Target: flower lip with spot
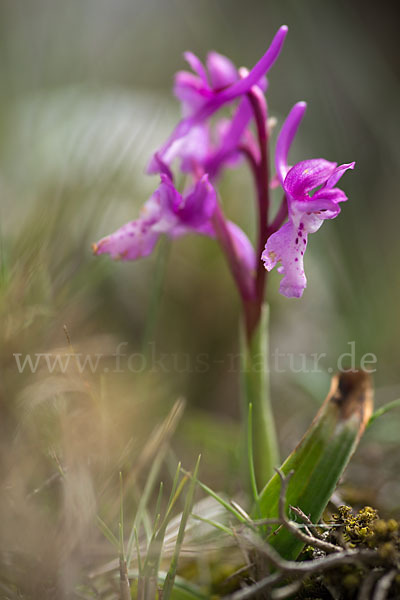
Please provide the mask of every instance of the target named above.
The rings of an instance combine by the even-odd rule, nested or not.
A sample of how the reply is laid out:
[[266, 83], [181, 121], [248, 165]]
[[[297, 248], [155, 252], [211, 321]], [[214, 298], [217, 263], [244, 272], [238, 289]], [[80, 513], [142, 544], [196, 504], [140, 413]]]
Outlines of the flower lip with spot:
[[123, 226], [114, 233], [104, 238], [92, 246], [96, 254], [108, 253], [113, 259], [128, 260], [135, 260], [149, 255], [153, 250], [155, 245], [161, 234], [165, 234], [173, 238], [183, 235], [192, 231], [205, 235], [213, 236], [214, 234], [210, 221], [216, 202], [216, 192], [205, 174], [186, 194], [182, 195], [176, 190], [169, 175], [165, 172], [161, 174], [161, 183], [149, 200], [145, 203], [137, 220], [130, 222]]
[[[108, 254], [115, 260], [135, 260], [149, 255], [153, 250], [160, 236], [164, 234], [172, 238], [176, 238], [189, 233], [196, 233], [211, 237], [216, 237], [212, 221], [217, 201], [216, 193], [207, 175], [203, 175], [196, 183], [182, 195], [177, 191], [170, 176], [165, 171], [161, 176], [161, 183], [147, 202], [143, 206], [139, 218], [126, 224], [110, 235], [93, 244], [93, 250], [96, 255]], [[227, 226], [239, 259], [247, 269], [254, 270], [256, 261], [254, 249], [244, 232], [236, 225], [228, 221]]]
[[340, 211], [339, 203], [348, 199], [345, 193], [335, 185], [348, 169], [354, 169], [354, 162], [341, 165], [322, 159], [313, 159], [300, 162], [291, 168], [287, 164], [289, 150], [306, 108], [305, 103], [299, 103], [294, 106], [283, 125], [277, 141], [276, 157], [276, 170], [287, 200], [289, 221], [268, 239], [262, 257], [265, 267], [269, 272], [280, 261], [279, 272], [284, 275], [280, 285], [280, 292], [287, 297], [301, 297], [307, 282], [304, 270], [303, 258], [308, 239], [308, 234], [316, 232], [321, 226], [324, 220], [336, 217]]

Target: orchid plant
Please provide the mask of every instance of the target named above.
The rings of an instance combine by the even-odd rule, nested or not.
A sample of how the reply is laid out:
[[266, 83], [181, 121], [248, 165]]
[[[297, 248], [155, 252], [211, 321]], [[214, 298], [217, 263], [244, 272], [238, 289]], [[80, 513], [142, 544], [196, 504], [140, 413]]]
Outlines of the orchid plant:
[[[248, 450], [248, 478], [258, 517], [274, 517], [279, 492], [273, 470], [280, 465], [266, 369], [255, 368], [256, 356], [268, 360], [267, 332], [266, 285], [268, 272], [279, 264], [281, 294], [290, 298], [301, 298], [307, 284], [304, 268], [304, 258], [309, 234], [315, 233], [327, 219], [334, 219], [340, 212], [340, 203], [348, 199], [337, 184], [346, 171], [354, 168], [354, 162], [339, 165], [321, 158], [304, 160], [292, 166], [288, 163], [290, 149], [306, 110], [306, 102], [296, 103], [283, 123], [277, 138], [274, 159], [276, 175], [270, 174], [270, 148], [271, 127], [266, 98], [268, 87], [267, 74], [279, 57], [288, 31], [286, 26], [281, 26], [268, 49], [252, 69], [238, 68], [227, 58], [215, 52], [208, 53], [204, 64], [190, 51], [184, 55], [191, 71], [180, 71], [175, 75], [174, 94], [181, 103], [182, 117], [166, 142], [151, 158], [147, 172], [159, 175], [160, 183], [143, 208], [139, 217], [93, 245], [95, 255], [108, 254], [112, 259], [135, 260], [150, 255], [162, 235], [176, 238], [189, 233], [197, 233], [217, 240], [226, 258], [241, 299], [243, 319], [242, 335], [244, 419]], [[365, 426], [370, 409], [362, 411], [357, 403], [350, 410], [338, 409], [332, 403], [336, 392], [332, 392], [329, 400], [287, 464], [296, 471], [288, 492], [293, 505], [301, 488], [306, 511], [308, 499], [312, 497], [312, 519], [319, 517]], [[225, 217], [218, 191], [219, 178], [225, 169], [235, 168], [241, 161], [246, 161], [254, 179], [258, 224], [256, 242], [254, 246], [240, 227]], [[279, 185], [282, 189], [282, 202], [273, 215], [269, 190]], [[367, 402], [364, 383], [358, 387], [350, 386], [352, 398], [356, 396], [363, 405]], [[285, 539], [284, 551], [289, 558], [300, 549], [298, 543], [290, 545]], [[339, 464], [332, 457], [332, 446], [341, 449]], [[177, 173], [184, 174], [184, 189], [177, 189]], [[324, 475], [327, 481], [325, 487], [320, 482]], [[343, 428], [352, 434], [344, 437]], [[220, 110], [227, 107], [222, 117]]]

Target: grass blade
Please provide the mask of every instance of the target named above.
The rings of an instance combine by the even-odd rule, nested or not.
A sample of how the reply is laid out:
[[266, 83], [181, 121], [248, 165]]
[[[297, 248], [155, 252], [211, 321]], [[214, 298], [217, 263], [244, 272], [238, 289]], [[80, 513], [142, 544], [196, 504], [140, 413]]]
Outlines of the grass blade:
[[146, 506], [155, 484], [157, 476], [163, 460], [163, 455], [160, 451], [155, 458], [151, 468], [142, 494], [141, 494], [139, 503], [132, 528], [127, 547], [127, 562], [129, 565], [131, 560], [135, 534], [134, 532], [140, 525], [143, 519], [143, 514], [146, 510]]
[[234, 537], [234, 534], [232, 530], [228, 527], [222, 524], [210, 519], [200, 516], [201, 515], [192, 514], [192, 518], [199, 521], [203, 522], [209, 525], [214, 528], [219, 530], [226, 534], [230, 535], [230, 536]]
[[[248, 520], [237, 510], [228, 502], [220, 496], [205, 484], [198, 480], [196, 481], [200, 488], [213, 498], [228, 511], [233, 515], [234, 515], [237, 520], [243, 524], [248, 523]], [[193, 481], [194, 476], [189, 475]], [[184, 470], [182, 471], [187, 474]]]
[[201, 455], [199, 455], [189, 487], [181, 520], [175, 547], [175, 549], [163, 588], [163, 600], [169, 600], [174, 584], [177, 568], [178, 560], [184, 537], [186, 525], [194, 502], [194, 495], [197, 482], [197, 476], [201, 459]]
[[400, 408], [400, 398], [399, 398], [388, 403], [378, 409], [373, 413], [368, 422], [367, 427], [368, 427], [378, 418], [383, 415], [387, 412], [392, 410], [396, 408]]
[[109, 542], [117, 548], [119, 548], [119, 541], [104, 521], [98, 516], [96, 518], [98, 527]]

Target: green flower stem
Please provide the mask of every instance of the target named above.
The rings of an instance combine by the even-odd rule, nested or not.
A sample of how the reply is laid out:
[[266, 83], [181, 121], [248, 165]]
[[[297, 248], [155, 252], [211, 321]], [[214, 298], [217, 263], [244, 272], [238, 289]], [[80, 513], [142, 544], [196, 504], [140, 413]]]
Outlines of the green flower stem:
[[[282, 465], [281, 470], [286, 476], [290, 471], [294, 472], [289, 482], [286, 497], [286, 510], [291, 506], [300, 508], [314, 523], [318, 522], [347, 464], [355, 449], [372, 413], [372, 388], [369, 376], [361, 371], [343, 373], [333, 378], [330, 392], [310, 427], [299, 444]], [[281, 483], [280, 476], [276, 473], [262, 491], [254, 509], [254, 517], [261, 512], [262, 518], [278, 518]], [[293, 560], [298, 556], [304, 544], [301, 540], [296, 539], [286, 528], [280, 527], [279, 531], [270, 532], [268, 542], [286, 559]]]
[[[242, 327], [241, 336], [243, 423], [247, 425], [249, 421], [249, 405], [251, 405], [251, 418], [252, 436], [248, 435], [246, 425], [246, 434], [248, 451], [246, 455], [254, 457], [252, 461], [248, 461], [248, 469], [253, 461], [257, 489], [261, 490], [274, 473], [274, 469], [279, 463], [279, 454], [275, 426], [270, 398], [270, 388], [268, 364], [268, 306], [264, 305], [262, 311], [260, 322], [248, 341], [244, 326]], [[250, 484], [251, 478], [249, 473], [248, 479]], [[249, 486], [254, 490], [254, 484]]]

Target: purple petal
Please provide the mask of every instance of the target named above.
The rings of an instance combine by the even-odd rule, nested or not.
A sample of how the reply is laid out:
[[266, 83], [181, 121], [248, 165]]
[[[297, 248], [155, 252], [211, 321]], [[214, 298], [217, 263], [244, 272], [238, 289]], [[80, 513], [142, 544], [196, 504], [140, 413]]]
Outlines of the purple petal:
[[[260, 78], [256, 85], [261, 91], [265, 93], [267, 91], [268, 87], [268, 81], [266, 76], [264, 74], [264, 76]], [[249, 72], [249, 70], [245, 67], [240, 67], [238, 70], [239, 76], [242, 80], [243, 79], [248, 76]]]
[[247, 236], [240, 227], [237, 226], [234, 222], [228, 221], [227, 226], [232, 238], [233, 244], [239, 260], [246, 270], [250, 272], [254, 271], [256, 267], [256, 255], [253, 247]]
[[170, 237], [174, 239], [185, 235], [194, 233], [199, 235], [203, 235], [208, 237], [215, 238], [215, 232], [212, 224], [209, 220], [209, 222], [201, 223], [197, 225], [188, 225], [182, 222], [178, 222], [177, 224], [170, 233]]
[[[165, 156], [169, 151], [172, 145], [177, 142], [180, 142], [183, 137], [190, 133], [191, 128], [193, 128], [196, 123], [193, 117], [187, 117], [180, 121], [171, 135], [165, 144], [158, 150], [157, 154], [162, 157], [163, 160], [169, 161], [165, 159]], [[158, 164], [152, 157], [146, 171], [148, 174], [152, 174], [159, 173]], [[181, 142], [184, 144], [184, 141]]]
[[196, 184], [191, 192], [184, 196], [183, 200], [180, 205], [176, 208], [175, 213], [182, 224], [195, 228], [203, 225], [209, 221], [214, 212], [216, 205], [216, 193], [208, 178], [208, 175], [204, 175]]
[[173, 91], [175, 96], [182, 102], [183, 114], [187, 116], [191, 115], [197, 111], [212, 97], [213, 93], [207, 85], [197, 76], [185, 71], [181, 71], [175, 74]]
[[282, 127], [278, 136], [276, 147], [275, 162], [276, 170], [282, 186], [289, 170], [288, 163], [288, 156], [291, 146], [305, 112], [307, 106], [305, 102], [299, 102], [294, 105], [282, 126]]
[[291, 217], [295, 227], [302, 220], [303, 216], [315, 215], [322, 220], [334, 218], [339, 214], [340, 208], [336, 202], [326, 198], [314, 200], [314, 198], [307, 201], [296, 201], [291, 204]]
[[206, 69], [201, 61], [196, 55], [189, 51], [184, 52], [184, 57], [187, 62], [194, 72], [200, 77], [203, 82], [205, 86], [208, 86], [208, 79]]
[[321, 185], [325, 184], [329, 178], [335, 171], [337, 163], [333, 163], [322, 159], [312, 159], [300, 162], [290, 169], [284, 181], [283, 187], [290, 196], [295, 199], [305, 199], [310, 191]]
[[335, 218], [340, 212], [340, 207], [338, 203], [348, 200], [343, 191], [338, 188], [328, 189], [323, 187], [319, 191], [315, 193], [313, 197], [305, 200], [290, 200], [290, 217], [296, 228], [299, 225], [301, 220], [306, 227], [306, 231], [309, 233], [315, 232], [320, 226], [323, 220]]
[[[98, 255], [106, 253], [116, 260], [134, 260], [149, 255], [152, 251], [161, 233], [169, 232], [173, 228], [176, 223], [176, 218], [171, 211], [171, 190], [169, 185], [162, 183], [152, 196], [145, 204], [142, 209], [140, 217], [136, 220], [128, 223], [120, 228], [114, 233], [102, 239], [96, 244], [93, 245], [94, 253]], [[167, 182], [169, 178], [162, 176]]]
[[114, 233], [100, 240], [97, 244], [93, 244], [93, 250], [96, 255], [104, 254], [105, 253], [110, 255], [113, 260], [135, 260], [142, 257], [148, 256], [152, 251], [161, 233], [153, 231], [151, 227], [144, 224], [139, 220], [130, 222], [123, 226]]
[[207, 57], [206, 64], [210, 79], [211, 87], [215, 90], [222, 89], [236, 82], [238, 78], [238, 72], [234, 64], [226, 57], [216, 52], [213, 51], [208, 53]]
[[299, 239], [297, 231], [291, 222], [288, 222], [269, 238], [267, 242], [261, 258], [263, 260], [265, 268], [269, 271], [280, 261], [281, 265], [279, 272], [284, 275], [280, 285], [280, 293], [287, 297], [301, 297], [306, 286], [307, 282], [304, 270], [303, 258], [307, 243], [307, 235], [303, 234], [304, 243]]
[[252, 109], [249, 101], [247, 98], [243, 98], [238, 107], [233, 118], [231, 119], [230, 124], [221, 137], [221, 141], [219, 145], [218, 150], [209, 156], [205, 164], [205, 170], [209, 173], [210, 177], [215, 177], [217, 174], [220, 167], [232, 154], [236, 150], [242, 136], [252, 117]]
[[348, 199], [345, 193], [340, 188], [330, 188], [323, 187], [314, 194], [311, 200], [306, 202], [308, 208], [314, 212], [321, 211], [321, 219], [335, 218], [340, 211], [338, 203], [346, 201]]
[[334, 172], [329, 178], [326, 183], [326, 188], [333, 188], [343, 175], [348, 169], [352, 169], [353, 170], [355, 166], [355, 162], [344, 164], [343, 164], [337, 167]]
[[264, 55], [256, 64], [246, 77], [238, 81], [227, 89], [221, 92], [218, 96], [220, 102], [224, 103], [248, 92], [252, 86], [257, 84], [261, 79], [270, 69], [277, 59], [281, 51], [288, 30], [287, 26], [281, 26], [275, 35], [272, 42]]
[[157, 221], [161, 220], [163, 214], [174, 214], [177, 209], [183, 202], [182, 195], [177, 191], [171, 178], [165, 173], [160, 174], [161, 183], [151, 198], [145, 204], [142, 209], [142, 214], [148, 216], [156, 213], [155, 209], [153, 209], [153, 204], [155, 200], [159, 207], [159, 211], [157, 215]]
[[173, 181], [173, 175], [169, 167], [164, 160], [161, 159], [157, 151], [153, 156], [152, 160], [157, 164], [158, 172], [164, 174], [172, 181]]
[[[195, 165], [202, 165], [205, 161], [210, 152], [211, 148], [210, 135], [208, 124], [201, 124], [194, 127], [184, 136], [176, 139], [163, 155], [163, 161], [170, 166], [175, 158], [179, 158], [182, 160], [181, 169], [185, 172], [192, 172]], [[156, 165], [156, 172], [160, 172], [160, 170], [154, 161], [150, 164]]]

